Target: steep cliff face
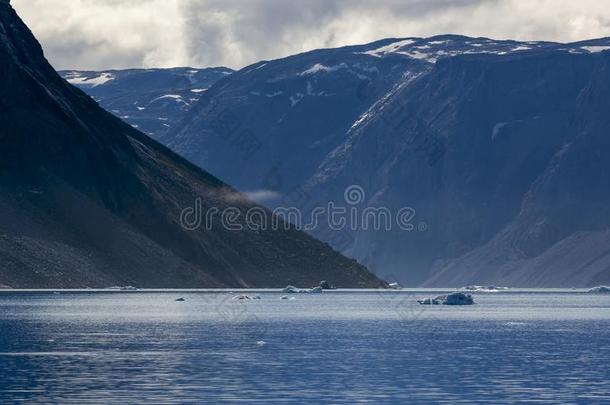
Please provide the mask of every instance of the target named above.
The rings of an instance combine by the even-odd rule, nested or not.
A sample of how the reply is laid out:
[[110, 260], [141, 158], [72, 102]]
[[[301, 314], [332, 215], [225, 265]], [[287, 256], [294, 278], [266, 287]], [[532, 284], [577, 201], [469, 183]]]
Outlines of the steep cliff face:
[[[274, 61], [261, 62], [241, 70], [207, 91], [189, 113], [183, 122], [172, 128], [160, 141], [193, 162], [208, 169], [241, 190], [266, 190], [281, 194], [304, 183], [329, 153], [344, 142], [346, 132], [373, 103], [391, 89], [403, 76], [426, 69], [428, 65], [422, 61], [398, 57], [379, 58], [366, 54], [394, 41], [386, 40], [370, 45], [315, 51]], [[248, 170], [243, 170], [242, 165], [247, 165]]]
[[[395, 226], [390, 230], [347, 229], [348, 237], [339, 239], [322, 227], [311, 232], [386, 277], [392, 277], [410, 285], [457, 285], [473, 283], [498, 283], [523, 286], [581, 286], [610, 281], [609, 258], [604, 250], [608, 197], [605, 184], [607, 166], [603, 154], [607, 132], [606, 66], [609, 58], [610, 40], [604, 39], [568, 44], [505, 41], [455, 36], [443, 36], [426, 39], [414, 38], [382, 41], [364, 46], [318, 51], [250, 66], [210, 89], [185, 120], [161, 140], [199, 165], [207, 165], [220, 177], [234, 182], [241, 190], [261, 190], [274, 197], [265, 201], [269, 206], [296, 205], [305, 211], [329, 201], [343, 202], [346, 187], [360, 185], [365, 195], [359, 208], [384, 207], [395, 213], [405, 206], [415, 211], [410, 232]], [[245, 162], [251, 170], [242, 170], [237, 162]]]
[[[609, 151], [610, 141], [608, 137], [610, 104], [608, 94], [610, 87], [610, 53], [601, 53], [590, 57], [558, 55], [548, 62], [549, 69], [539, 76], [545, 87], [539, 86], [537, 92], [547, 105], [554, 109], [542, 115], [539, 108], [529, 121], [536, 122], [549, 117], [555, 126], [553, 131], [547, 131], [552, 127], [549, 123], [541, 130], [526, 133], [528, 145], [543, 144], [547, 153], [538, 145], [536, 158], [541, 164], [532, 171], [527, 186], [506, 225], [481, 246], [459, 258], [441, 266], [430, 283], [455, 282], [457, 273], [465, 273], [470, 279], [494, 280], [525, 285], [582, 286], [609, 282], [610, 278], [610, 251], [609, 244], [610, 218], [608, 206], [610, 199], [610, 164], [605, 157]], [[509, 147], [510, 153], [518, 156], [520, 150]], [[514, 137], [513, 133], [509, 132], [503, 136]]]
[[12, 287], [105, 287], [119, 284], [143, 287], [276, 287], [291, 283], [305, 285], [328, 279], [345, 286], [379, 286], [381, 282], [356, 263], [343, 257], [325, 245], [291, 228], [286, 230], [229, 230], [217, 216], [209, 220], [206, 227], [189, 232], [181, 226], [180, 217], [184, 208], [193, 207], [200, 198], [202, 213], [208, 209], [234, 207], [243, 212], [256, 206], [228, 186], [184, 160], [102, 109], [89, 97], [63, 80], [45, 60], [41, 47], [5, 0], [0, 5], [0, 195], [0, 284]]
[[[405, 205], [416, 209], [418, 221], [426, 222], [426, 232], [356, 232], [354, 256], [416, 284], [449, 285], [488, 283], [524, 286], [582, 286], [609, 280], [610, 273], [602, 240], [607, 230], [608, 164], [602, 157], [606, 142], [608, 104], [598, 93], [609, 85], [605, 82], [608, 54], [580, 55], [563, 50], [496, 57], [467, 55], [438, 61], [432, 71], [398, 92], [365, 123], [350, 134], [349, 146], [329, 159], [308, 185], [312, 194], [338, 197], [346, 185], [360, 183], [377, 202], [396, 210]], [[363, 181], [359, 173], [366, 173], [370, 176]]]

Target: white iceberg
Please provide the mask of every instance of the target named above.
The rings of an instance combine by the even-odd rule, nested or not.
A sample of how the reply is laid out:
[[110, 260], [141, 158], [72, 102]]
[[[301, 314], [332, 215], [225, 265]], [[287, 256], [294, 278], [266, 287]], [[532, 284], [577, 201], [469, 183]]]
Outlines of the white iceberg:
[[136, 287], [132, 286], [114, 286], [112, 287], [105, 288], [107, 289], [105, 290], [122, 291], [138, 291], [140, 290]]
[[398, 290], [401, 289], [402, 289], [402, 287], [398, 282], [394, 282], [389, 284], [389, 288]]
[[610, 287], [606, 286], [597, 286], [588, 290], [589, 293], [602, 294], [606, 294], [610, 293]]
[[471, 285], [472, 286], [467, 286], [460, 289], [463, 290], [473, 292], [488, 292], [493, 293], [507, 290], [510, 288], [506, 287], [500, 287], [492, 285], [491, 286], [487, 286]]
[[458, 305], [474, 305], [474, 300], [470, 294], [466, 294], [459, 292], [446, 295], [438, 296], [434, 298], [429, 298], [422, 300], [418, 300], [418, 303], [422, 305], [449, 305], [453, 306]]

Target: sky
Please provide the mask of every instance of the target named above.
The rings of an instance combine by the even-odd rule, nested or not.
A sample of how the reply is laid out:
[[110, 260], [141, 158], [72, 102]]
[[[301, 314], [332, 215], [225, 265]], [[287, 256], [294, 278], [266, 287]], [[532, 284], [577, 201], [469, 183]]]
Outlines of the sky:
[[50, 62], [58, 69], [78, 69], [101, 70], [106, 69], [190, 66], [194, 67], [225, 66], [237, 69], [261, 60], [277, 58], [313, 49], [365, 43], [388, 37], [423, 37], [447, 33], [489, 37], [495, 39], [544, 40], [566, 42], [610, 36], [610, 8], [605, 0], [68, 0], [12, 0], [12, 4], [40, 41]]

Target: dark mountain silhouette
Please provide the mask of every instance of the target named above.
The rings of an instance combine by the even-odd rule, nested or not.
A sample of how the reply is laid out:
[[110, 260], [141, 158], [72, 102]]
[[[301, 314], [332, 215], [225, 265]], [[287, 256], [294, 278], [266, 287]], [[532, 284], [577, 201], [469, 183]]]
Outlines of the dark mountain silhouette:
[[277, 287], [288, 284], [311, 285], [325, 279], [346, 287], [375, 287], [383, 284], [358, 264], [341, 256], [326, 245], [292, 228], [275, 231], [231, 231], [222, 226], [218, 217], [206, 222], [212, 229], [185, 230], [179, 222], [183, 209], [194, 206], [197, 198], [201, 199], [202, 210], [234, 206], [242, 212], [255, 206], [219, 180], [194, 166], [99, 107], [95, 101], [62, 79], [45, 60], [41, 47], [6, 0], [0, 7], [0, 285], [17, 288], [60, 287], [106, 287], [114, 285], [132, 285], [143, 287]]

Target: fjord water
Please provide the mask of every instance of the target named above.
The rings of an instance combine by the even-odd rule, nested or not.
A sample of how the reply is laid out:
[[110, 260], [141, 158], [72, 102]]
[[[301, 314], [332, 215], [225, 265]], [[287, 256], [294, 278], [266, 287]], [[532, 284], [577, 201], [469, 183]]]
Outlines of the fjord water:
[[[297, 294], [286, 300], [274, 292], [64, 292], [0, 292], [0, 404], [22, 400], [30, 402], [118, 402], [157, 403], [261, 401], [295, 403], [332, 403], [363, 402], [378, 403], [431, 402], [463, 403], [482, 402], [505, 403], [532, 399], [549, 403], [600, 403], [610, 401], [610, 295], [591, 295], [580, 291], [517, 291], [475, 295], [477, 305], [465, 307], [419, 306], [415, 299], [436, 295], [438, 291], [413, 290], [396, 292], [340, 291], [321, 294]], [[234, 300], [238, 294], [260, 295], [261, 300]]]

